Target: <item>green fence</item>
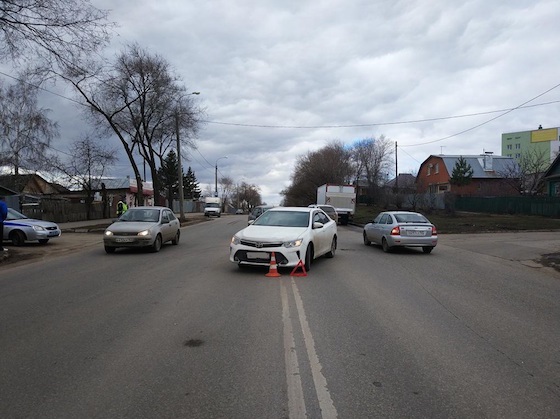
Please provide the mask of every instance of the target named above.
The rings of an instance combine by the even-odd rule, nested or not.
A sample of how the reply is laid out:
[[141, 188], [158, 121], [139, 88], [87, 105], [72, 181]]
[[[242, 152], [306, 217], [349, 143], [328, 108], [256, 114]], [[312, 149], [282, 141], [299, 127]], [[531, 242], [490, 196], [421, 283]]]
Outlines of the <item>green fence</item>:
[[560, 217], [560, 197], [552, 197], [540, 196], [536, 197], [528, 196], [520, 196], [518, 197], [456, 197], [455, 204], [455, 209], [461, 211], [492, 213], [501, 214], [499, 213], [516, 214], [536, 215], [554, 217]]

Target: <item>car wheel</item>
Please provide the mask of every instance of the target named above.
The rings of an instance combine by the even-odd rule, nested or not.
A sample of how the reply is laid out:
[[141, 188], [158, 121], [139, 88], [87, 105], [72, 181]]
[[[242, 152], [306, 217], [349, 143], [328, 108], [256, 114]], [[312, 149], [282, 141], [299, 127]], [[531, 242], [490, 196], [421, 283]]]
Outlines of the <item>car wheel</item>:
[[19, 231], [14, 231], [10, 236], [11, 243], [15, 246], [20, 246], [24, 244], [25, 242], [26, 237], [24, 233], [23, 232], [18, 230]]
[[172, 240], [172, 244], [174, 245], [178, 245], [180, 238], [180, 230], [178, 230], [176, 234], [174, 239]]
[[108, 254], [112, 254], [114, 253], [116, 249], [115, 247], [105, 246], [104, 248], [106, 253]]
[[154, 252], [159, 252], [162, 246], [162, 238], [160, 234], [158, 234], [155, 239], [151, 250]]
[[388, 243], [386, 239], [384, 237], [382, 240], [382, 247], [383, 251], [387, 253], [391, 252], [391, 248]]
[[368, 246], [372, 243], [371, 242], [367, 237], [367, 235], [365, 231], [363, 233], [363, 241], [366, 246]]
[[309, 244], [306, 251], [305, 260], [305, 264], [304, 264], [306, 272], [310, 271], [312, 261], [313, 261], [314, 252], [312, 244]]
[[433, 249], [433, 247], [429, 246], [424, 246], [426, 247], [422, 247], [423, 253], [430, 254]]
[[336, 255], [335, 254], [337, 246], [337, 238], [338, 237], [334, 236], [331, 243], [331, 248], [329, 252], [326, 255], [327, 258], [332, 258]]
[[49, 239], [41, 239], [37, 241], [41, 244], [45, 244], [48, 243]]

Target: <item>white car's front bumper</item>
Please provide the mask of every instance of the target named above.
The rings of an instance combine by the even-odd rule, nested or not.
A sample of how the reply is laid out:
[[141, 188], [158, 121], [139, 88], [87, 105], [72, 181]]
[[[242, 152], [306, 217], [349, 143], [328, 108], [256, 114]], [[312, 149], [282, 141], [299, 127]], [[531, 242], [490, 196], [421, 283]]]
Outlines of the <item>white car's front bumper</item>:
[[290, 248], [282, 247], [275, 247], [260, 249], [243, 245], [236, 245], [232, 244], [230, 247], [230, 261], [242, 265], [269, 266], [272, 252], [274, 252], [275, 256], [276, 264], [281, 267], [295, 267], [300, 260], [304, 260], [305, 256], [304, 251], [299, 247]]

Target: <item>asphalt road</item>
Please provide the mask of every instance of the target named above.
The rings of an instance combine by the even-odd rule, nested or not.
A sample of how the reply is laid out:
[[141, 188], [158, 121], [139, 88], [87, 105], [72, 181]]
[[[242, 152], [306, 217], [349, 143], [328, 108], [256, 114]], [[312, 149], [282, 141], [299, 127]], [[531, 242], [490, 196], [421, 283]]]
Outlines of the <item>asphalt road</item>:
[[0, 266], [0, 418], [32, 417], [145, 418], [302, 418], [404, 418], [557, 418], [560, 404], [560, 275], [533, 262], [541, 254], [560, 250], [556, 233], [522, 233], [442, 237], [440, 245], [429, 256], [412, 249], [385, 255], [380, 248], [363, 246], [359, 228], [340, 227], [337, 257], [318, 260], [307, 277], [292, 277], [281, 269], [282, 278], [265, 278], [266, 269], [239, 269], [227, 259], [230, 236], [246, 224], [246, 216], [230, 216], [183, 228], [180, 246], [166, 245], [159, 254], [129, 251], [106, 256], [98, 236], [84, 235], [79, 246], [33, 262]]

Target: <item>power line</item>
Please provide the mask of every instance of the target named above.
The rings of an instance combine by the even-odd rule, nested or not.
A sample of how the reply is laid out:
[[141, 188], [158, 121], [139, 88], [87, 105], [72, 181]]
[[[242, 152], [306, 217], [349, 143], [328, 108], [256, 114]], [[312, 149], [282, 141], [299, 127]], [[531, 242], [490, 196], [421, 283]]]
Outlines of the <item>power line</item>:
[[[472, 128], [442, 139], [432, 141], [423, 144], [440, 141], [469, 131], [501, 117], [515, 110], [543, 106], [560, 103], [560, 100], [545, 102], [537, 104], [527, 105], [530, 102], [560, 86], [560, 83], [544, 92], [518, 106], [511, 108], [464, 114], [420, 119], [397, 121], [387, 121], [374, 123], [358, 124], [334, 125], [274, 125], [258, 124], [232, 123], [220, 121], [205, 120], [201, 120], [201, 122], [210, 124], [228, 126], [254, 128], [289, 129], [328, 129], [351, 128], [368, 127], [411, 124], [465, 118], [486, 115], [496, 113], [502, 113], [502, 114]], [[87, 105], [81, 102], [18, 78], [0, 71], [0, 74], [10, 78], [30, 85], [38, 89], [74, 103], [87, 107]]]

